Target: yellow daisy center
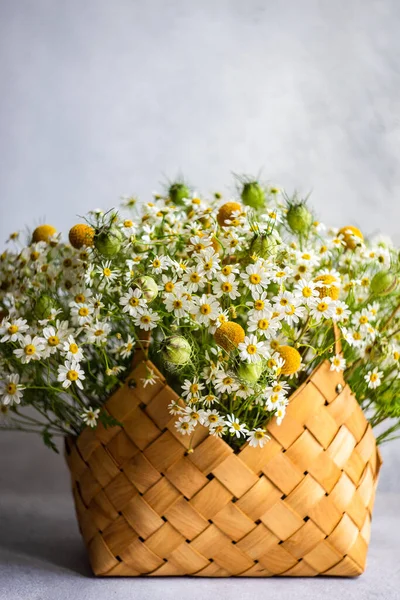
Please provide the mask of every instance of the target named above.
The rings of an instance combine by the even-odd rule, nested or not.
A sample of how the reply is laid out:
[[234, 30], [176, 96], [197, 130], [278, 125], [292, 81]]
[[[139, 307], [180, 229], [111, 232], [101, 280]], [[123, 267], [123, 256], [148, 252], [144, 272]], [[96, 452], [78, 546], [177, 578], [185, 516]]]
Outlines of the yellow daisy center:
[[75, 354], [77, 353], [79, 349], [77, 345], [75, 343], [71, 343], [69, 347], [69, 352], [73, 354]]
[[196, 272], [195, 272], [190, 275], [190, 281], [193, 283], [198, 283], [200, 281], [200, 277], [198, 273]]
[[311, 288], [307, 287], [304, 287], [302, 291], [302, 293], [303, 297], [308, 298], [312, 296], [312, 292]]
[[370, 376], [370, 381], [372, 382], [376, 382], [378, 379], [378, 375], [376, 373], [372, 373]]
[[227, 282], [224, 282], [221, 287], [222, 291], [226, 293], [232, 291], [233, 287], [231, 283]]
[[260, 275], [255, 273], [254, 273], [250, 275], [249, 280], [251, 284], [256, 285], [260, 283], [261, 279]]
[[105, 277], [110, 277], [112, 273], [110, 269], [107, 267], [103, 269], [103, 273]]
[[260, 300], [256, 300], [254, 303], [254, 307], [255, 309], [260, 311], [264, 309], [264, 305], [265, 305], [264, 301]]
[[17, 325], [13, 324], [8, 327], [8, 333], [12, 335], [13, 334], [17, 333], [19, 329]]
[[13, 395], [16, 393], [17, 389], [17, 385], [14, 383], [10, 382], [7, 386], [7, 392], [9, 395]]
[[81, 304], [85, 302], [85, 295], [81, 293], [75, 296], [75, 302], [79, 304]]
[[147, 315], [143, 315], [140, 320], [144, 324], [149, 324], [151, 322], [151, 318]]
[[137, 307], [139, 304], [139, 299], [136, 297], [131, 297], [129, 300], [129, 302], [130, 306], [135, 307]]
[[196, 394], [198, 392], [199, 388], [198, 384], [196, 383], [192, 383], [190, 387], [190, 391], [192, 394]]
[[210, 314], [211, 312], [211, 306], [208, 304], [203, 304], [202, 306], [201, 304], [200, 310], [201, 314], [206, 315]]
[[320, 302], [317, 307], [317, 310], [322, 313], [323, 312], [325, 312], [328, 308], [328, 304], [325, 302]]
[[173, 282], [167, 282], [164, 287], [164, 290], [169, 293], [172, 292], [175, 286]]
[[257, 350], [257, 346], [253, 344], [249, 344], [247, 347], [247, 352], [249, 355], [253, 355], [256, 354]]
[[49, 346], [50, 346], [54, 347], [58, 345], [60, 341], [58, 337], [56, 336], [51, 336], [48, 338], [48, 342]]
[[232, 273], [232, 267], [227, 265], [223, 267], [221, 273], [226, 276]]
[[72, 381], [76, 381], [79, 379], [79, 375], [77, 371], [75, 370], [69, 370], [67, 374], [67, 376], [68, 380]]
[[26, 355], [30, 356], [34, 354], [35, 354], [36, 350], [35, 346], [32, 344], [27, 344], [29, 345], [25, 346], [24, 351]]
[[88, 308], [86, 307], [81, 307], [78, 312], [79, 316], [84, 317], [88, 316], [89, 312]]
[[260, 319], [258, 322], [258, 328], [262, 330], [267, 330], [269, 326], [269, 321], [266, 319]]

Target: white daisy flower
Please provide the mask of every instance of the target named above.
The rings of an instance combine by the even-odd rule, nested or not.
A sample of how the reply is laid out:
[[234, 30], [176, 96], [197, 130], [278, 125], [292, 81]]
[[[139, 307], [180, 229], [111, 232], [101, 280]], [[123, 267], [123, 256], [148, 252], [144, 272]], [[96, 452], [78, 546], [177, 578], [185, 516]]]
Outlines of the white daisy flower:
[[129, 316], [136, 317], [141, 308], [146, 307], [146, 303], [142, 295], [142, 291], [138, 288], [134, 289], [130, 288], [127, 293], [120, 297], [119, 302], [121, 306], [123, 306], [122, 312], [128, 312]]
[[261, 294], [268, 285], [269, 285], [270, 281], [269, 277], [262, 264], [261, 261], [258, 261], [254, 264], [246, 267], [245, 273], [241, 273], [240, 277], [243, 279], [245, 285], [249, 288], [252, 294], [254, 298], [254, 294]]
[[342, 301], [337, 300], [336, 302], [335, 300], [334, 312], [331, 317], [334, 322], [342, 322], [349, 318], [350, 314], [351, 314], [349, 309], [346, 303]]
[[20, 378], [19, 374], [16, 373], [6, 376], [4, 380], [0, 382], [0, 404], [7, 405], [20, 404], [23, 393], [22, 393], [25, 388], [26, 387], [19, 383]]
[[258, 362], [264, 358], [268, 358], [268, 351], [267, 347], [264, 342], [259, 342], [256, 336], [254, 334], [245, 337], [244, 341], [238, 345], [238, 349], [240, 353], [240, 358], [247, 362]]
[[169, 267], [168, 261], [166, 256], [155, 256], [152, 261], [151, 261], [149, 266], [151, 271], [156, 274], [160, 274]]
[[346, 361], [342, 355], [337, 353], [334, 357], [330, 358], [331, 365], [330, 368], [331, 371], [341, 372], [345, 370], [346, 366]]
[[73, 301], [70, 305], [71, 309], [71, 315], [75, 323], [79, 325], [83, 325], [91, 321], [94, 310], [92, 306], [88, 304], [78, 304]]
[[112, 266], [112, 262], [109, 260], [104, 262], [101, 266], [97, 268], [96, 272], [101, 276], [103, 284], [108, 284], [112, 282], [118, 278], [120, 273], [118, 269], [117, 269]]
[[248, 431], [245, 424], [244, 423], [240, 423], [237, 417], [233, 414], [227, 416], [225, 423], [227, 425], [229, 432], [233, 434], [238, 438], [242, 436], [247, 436], [245, 435], [249, 432]]
[[187, 294], [183, 292], [178, 292], [176, 293], [166, 294], [165, 299], [165, 307], [168, 312], [172, 312], [176, 318], [182, 318], [188, 315], [190, 311], [191, 306], [191, 302], [187, 299]]
[[90, 406], [88, 409], [84, 409], [80, 416], [85, 424], [93, 428], [96, 427], [98, 418], [100, 413], [100, 409], [94, 409]]
[[186, 417], [181, 417], [175, 422], [175, 426], [179, 433], [183, 435], [189, 435], [193, 432], [194, 428], [194, 426], [190, 421], [189, 417], [185, 416]]
[[205, 276], [203, 272], [195, 268], [188, 268], [183, 275], [183, 282], [186, 283], [188, 292], [191, 293], [197, 292], [201, 288], [203, 288], [206, 282]]
[[84, 357], [82, 349], [77, 345], [73, 336], [69, 335], [66, 341], [63, 342], [62, 352], [67, 360], [73, 360], [79, 363]]
[[293, 275], [293, 270], [291, 267], [287, 266], [282, 269], [279, 269], [273, 272], [271, 276], [271, 280], [275, 283], [282, 283], [287, 280], [287, 279]]
[[101, 345], [107, 342], [107, 336], [111, 331], [111, 327], [108, 323], [97, 320], [91, 324], [85, 331], [87, 342], [91, 344]]
[[127, 336], [127, 341], [120, 346], [118, 350], [118, 351], [122, 359], [128, 358], [132, 353], [135, 347], [135, 339], [130, 335]]
[[227, 433], [227, 428], [225, 424], [220, 422], [213, 425], [211, 425], [209, 429], [211, 435], [221, 438], [223, 436]]
[[151, 309], [147, 307], [143, 307], [145, 308], [140, 308], [140, 310], [134, 318], [134, 324], [144, 330], [147, 331], [151, 330], [157, 327], [157, 324], [160, 319], [159, 315]]
[[376, 367], [372, 370], [368, 371], [368, 372], [364, 377], [364, 378], [368, 385], [368, 388], [373, 389], [374, 389], [381, 385], [381, 378], [383, 374], [383, 372], [379, 371], [377, 367]]
[[235, 279], [235, 274], [231, 274], [226, 277], [224, 276], [218, 276], [217, 280], [213, 285], [213, 291], [217, 298], [219, 298], [226, 295], [233, 300], [241, 295], [238, 291], [238, 283]]
[[215, 427], [218, 423], [223, 424], [224, 422], [223, 417], [219, 414], [217, 410], [213, 409], [214, 410], [206, 410], [202, 412], [201, 424], [207, 427]]
[[310, 304], [309, 303], [313, 297], [318, 297], [319, 295], [315, 282], [308, 280], [302, 278], [294, 287], [294, 289], [301, 297], [306, 304]]
[[267, 309], [262, 312], [262, 316], [254, 314], [250, 317], [246, 327], [249, 332], [256, 332], [261, 335], [268, 339], [272, 338], [276, 335], [276, 331], [281, 328], [281, 324], [279, 319], [275, 317], [272, 317], [273, 311]]
[[218, 371], [214, 376], [212, 383], [213, 383], [216, 392], [220, 394], [223, 393], [227, 393], [229, 394], [237, 390], [239, 386], [237, 381], [233, 373], [229, 372], [222, 371]]
[[285, 415], [286, 411], [285, 407], [283, 406], [279, 406], [275, 414], [277, 425], [280, 426]]
[[40, 360], [42, 357], [45, 349], [44, 342], [43, 338], [36, 336], [27, 335], [20, 339], [19, 341], [21, 348], [13, 350], [13, 353], [20, 359], [23, 364], [28, 364], [32, 360]]
[[80, 364], [74, 360], [70, 361], [66, 360], [64, 365], [59, 365], [58, 370], [58, 375], [57, 380], [62, 383], [62, 387], [66, 389], [70, 387], [72, 383], [76, 384], [78, 388], [83, 389], [82, 381], [85, 377], [84, 371], [80, 368]]
[[199, 255], [197, 262], [197, 267], [200, 271], [204, 273], [205, 277], [210, 280], [219, 269], [220, 260], [218, 255], [215, 251], [213, 247], [204, 249]]
[[253, 447], [257, 447], [259, 446], [262, 448], [265, 444], [270, 438], [267, 434], [265, 430], [261, 428], [257, 428], [257, 429], [247, 433], [247, 438], [249, 442], [249, 446]]
[[199, 382], [198, 378], [194, 378], [193, 381], [185, 380], [182, 386], [182, 390], [181, 395], [189, 401], [195, 397], [197, 398], [199, 394], [204, 388], [204, 384], [200, 383]]
[[3, 343], [8, 341], [12, 342], [16, 342], [24, 338], [24, 334], [28, 331], [29, 327], [26, 320], [22, 318], [13, 319], [9, 319], [5, 318], [2, 322], [0, 328], [0, 333], [1, 337], [0, 342]]
[[196, 297], [193, 302], [191, 310], [195, 316], [198, 323], [206, 325], [209, 325], [211, 320], [215, 320], [218, 315], [220, 308], [219, 302], [217, 300], [214, 296], [210, 295], [203, 294], [200, 298]]
[[310, 314], [318, 321], [324, 318], [328, 319], [332, 318], [335, 313], [335, 302], [329, 297], [325, 297], [322, 299], [314, 299], [310, 305]]

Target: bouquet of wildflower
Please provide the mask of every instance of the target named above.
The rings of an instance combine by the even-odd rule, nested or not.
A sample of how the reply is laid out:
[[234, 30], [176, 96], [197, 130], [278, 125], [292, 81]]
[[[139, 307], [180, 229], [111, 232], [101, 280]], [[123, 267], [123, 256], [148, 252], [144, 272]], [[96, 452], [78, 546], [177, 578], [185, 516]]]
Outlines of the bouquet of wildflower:
[[[328, 228], [316, 221], [305, 200], [248, 178], [238, 180], [238, 198], [226, 200], [218, 193], [206, 198], [191, 192], [185, 182], [176, 182], [150, 202], [139, 203], [129, 197], [118, 212], [93, 211], [85, 222], [71, 228], [67, 244], [50, 224], [36, 227], [26, 246], [20, 246], [18, 233], [9, 236], [16, 248], [0, 256], [0, 398], [3, 428], [40, 432], [46, 444], [54, 448], [53, 435], [76, 435], [86, 426], [95, 427], [99, 419], [106, 427], [117, 422], [101, 408], [106, 400], [127, 379], [134, 351], [145, 347], [150, 336], [149, 356], [182, 400], [169, 406], [179, 432], [190, 436], [200, 423], [236, 448], [247, 440], [252, 447], [267, 443], [266, 425], [270, 419], [284, 420], [288, 398], [320, 362], [330, 360], [331, 370], [342, 371], [373, 427], [391, 419], [376, 441], [392, 440], [400, 426], [400, 326], [396, 316], [400, 306], [398, 250], [384, 237], [367, 241], [357, 227]], [[334, 326], [342, 339], [343, 353], [335, 354]], [[153, 385], [158, 375], [149, 367], [143, 385]]]

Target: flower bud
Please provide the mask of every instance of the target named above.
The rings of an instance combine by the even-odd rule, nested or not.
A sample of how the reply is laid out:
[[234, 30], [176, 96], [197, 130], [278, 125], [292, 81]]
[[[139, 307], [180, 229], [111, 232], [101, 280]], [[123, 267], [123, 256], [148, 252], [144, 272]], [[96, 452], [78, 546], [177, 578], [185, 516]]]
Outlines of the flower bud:
[[183, 366], [189, 362], [192, 350], [190, 343], [183, 337], [178, 335], [170, 337], [164, 341], [161, 347], [163, 357], [166, 362], [170, 363], [175, 366]]
[[237, 371], [238, 377], [243, 381], [251, 385], [256, 383], [261, 376], [263, 371], [263, 365], [262, 361], [255, 363], [241, 363]]
[[42, 242], [40, 241], [48, 242], [52, 236], [56, 234], [57, 230], [51, 225], [45, 224], [39, 226], [33, 231], [32, 238], [32, 243]]
[[50, 315], [52, 311], [56, 306], [55, 301], [48, 295], [44, 294], [39, 297], [35, 303], [34, 308], [34, 313], [37, 318], [41, 320], [43, 319], [47, 319]]
[[372, 279], [370, 284], [370, 288], [372, 293], [378, 296], [385, 296], [393, 292], [397, 285], [397, 280], [396, 276], [388, 271], [380, 271], [375, 274]]
[[301, 363], [301, 357], [299, 352], [294, 348], [290, 346], [283, 345], [278, 347], [277, 351], [280, 355], [284, 362], [281, 371], [282, 375], [289, 375], [293, 374], [299, 370]]
[[123, 235], [119, 229], [115, 228], [112, 228], [107, 231], [102, 231], [94, 236], [94, 244], [97, 250], [103, 257], [108, 258], [112, 258], [119, 253], [122, 243]]
[[307, 233], [312, 223], [313, 218], [312, 215], [303, 202], [298, 204], [291, 204], [289, 208], [286, 216], [288, 224], [290, 228], [294, 233], [303, 234]]
[[158, 295], [158, 287], [154, 279], [148, 276], [141, 276], [133, 281], [132, 286], [133, 290], [137, 288], [141, 290], [143, 297], [147, 303], [151, 303]]
[[265, 203], [265, 193], [264, 191], [257, 181], [244, 183], [241, 195], [242, 200], [244, 204], [251, 207], [255, 209], [260, 209], [264, 207]]
[[181, 183], [173, 183], [170, 187], [168, 192], [170, 200], [176, 205], [180, 205], [184, 204], [184, 199], [189, 198], [190, 194], [189, 190], [185, 184]]
[[70, 229], [69, 234], [69, 240], [71, 244], [74, 248], [79, 249], [86, 245], [88, 247], [93, 246], [93, 241], [95, 233], [94, 229], [90, 226], [86, 224], [76, 224]]

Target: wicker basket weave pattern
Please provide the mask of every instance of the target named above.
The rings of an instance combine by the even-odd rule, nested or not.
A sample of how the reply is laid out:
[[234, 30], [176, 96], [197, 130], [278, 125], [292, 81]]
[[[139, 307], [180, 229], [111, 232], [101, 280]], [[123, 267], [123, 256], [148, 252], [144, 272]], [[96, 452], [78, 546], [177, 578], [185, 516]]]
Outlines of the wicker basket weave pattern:
[[[356, 576], [364, 571], [370, 533], [371, 516], [381, 459], [372, 430], [356, 400], [340, 374], [331, 372], [328, 363], [322, 363], [292, 396], [282, 425], [271, 422], [268, 428], [271, 439], [263, 448], [243, 447], [237, 454], [222, 440], [209, 435], [205, 428], [198, 426], [192, 443], [195, 452], [188, 453], [189, 437], [178, 434], [168, 410], [169, 403], [179, 398], [152, 363], [146, 360], [139, 360], [125, 384], [106, 402], [106, 410], [122, 423], [124, 427], [85, 429], [78, 438], [66, 440], [66, 457], [71, 473], [76, 512], [94, 573], [98, 575], [119, 576], [153, 575], [164, 576], [188, 575], [221, 577], [228, 576], [314, 576], [319, 574], [335, 576]], [[148, 365], [159, 377], [153, 386], [142, 385]]]

